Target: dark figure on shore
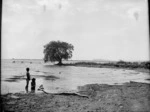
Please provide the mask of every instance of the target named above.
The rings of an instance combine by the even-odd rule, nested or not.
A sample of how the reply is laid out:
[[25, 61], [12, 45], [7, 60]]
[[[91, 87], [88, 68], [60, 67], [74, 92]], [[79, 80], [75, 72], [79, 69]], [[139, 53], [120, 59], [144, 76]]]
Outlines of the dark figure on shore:
[[29, 87], [25, 86], [26, 93], [28, 93], [28, 88]]
[[31, 92], [34, 93], [35, 93], [36, 84], [36, 80], [37, 79], [33, 78], [31, 84]]
[[27, 89], [29, 85], [30, 77], [29, 68], [26, 68], [27, 73], [26, 74], [27, 78], [26, 80], [27, 84], [26, 87]]

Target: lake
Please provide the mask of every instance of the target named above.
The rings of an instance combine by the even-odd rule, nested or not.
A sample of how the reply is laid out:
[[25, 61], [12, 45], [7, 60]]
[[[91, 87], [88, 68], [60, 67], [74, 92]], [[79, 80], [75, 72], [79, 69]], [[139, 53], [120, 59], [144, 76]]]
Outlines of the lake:
[[[122, 84], [126, 82], [132, 81], [149, 83], [149, 81], [145, 79], [149, 78], [149, 74], [132, 70], [119, 69], [111, 68], [99, 68], [85, 67], [65, 66], [58, 66], [50, 64], [46, 64], [41, 60], [2, 60], [1, 63], [1, 84], [2, 94], [9, 93], [21, 92], [25, 93], [26, 79], [26, 68], [29, 67], [30, 69], [31, 78], [36, 78], [36, 93], [37, 93], [41, 92], [37, 90], [41, 83], [44, 87], [45, 91], [52, 93], [70, 91], [77, 91], [77, 86], [82, 86], [88, 84], [96, 84], [94, 83], [101, 84], [111, 84], [109, 85], [116, 84]], [[31, 87], [31, 82], [30, 80], [29, 87], [29, 92]]]

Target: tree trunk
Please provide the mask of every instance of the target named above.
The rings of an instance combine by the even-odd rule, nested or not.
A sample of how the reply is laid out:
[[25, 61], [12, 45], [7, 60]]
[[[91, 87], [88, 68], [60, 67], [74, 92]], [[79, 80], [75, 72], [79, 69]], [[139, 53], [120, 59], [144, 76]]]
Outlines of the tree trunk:
[[64, 65], [62, 63], [62, 59], [60, 59], [58, 65]]

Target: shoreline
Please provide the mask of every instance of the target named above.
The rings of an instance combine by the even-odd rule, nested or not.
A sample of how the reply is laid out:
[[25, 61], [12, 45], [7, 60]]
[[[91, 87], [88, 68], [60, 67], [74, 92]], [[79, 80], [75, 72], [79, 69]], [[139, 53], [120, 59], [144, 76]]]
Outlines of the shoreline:
[[[45, 93], [35, 94], [31, 93], [25, 94], [18, 93], [1, 95], [2, 101], [1, 105], [5, 111], [10, 111], [21, 112], [19, 111], [26, 112], [32, 111], [35, 112], [44, 112], [48, 111], [57, 112], [59, 111], [64, 112], [96, 112], [101, 111], [106, 112], [104, 111], [110, 112], [114, 111], [123, 112], [121, 111], [135, 112], [133, 111], [139, 112], [143, 111], [145, 112], [149, 112], [150, 108], [149, 106], [150, 102], [150, 84], [145, 83], [133, 82], [129, 82], [131, 83], [126, 83], [122, 85], [118, 85], [98, 84], [90, 84], [83, 86], [79, 87], [79, 94], [81, 95], [71, 94], [54, 94], [50, 93], [46, 94]], [[88, 96], [89, 97], [84, 97], [84, 96]]]
[[[10, 93], [1, 95], [2, 102], [1, 103], [2, 111], [21, 112], [48, 112], [46, 111], [55, 112], [60, 112], [58, 111], [65, 112], [113, 112], [111, 111], [118, 112], [149, 112], [150, 110], [149, 103], [150, 105], [150, 84], [146, 83], [136, 82], [130, 81], [132, 82], [125, 83], [121, 85], [96, 84], [89, 84], [82, 86], [78, 87], [79, 90], [78, 93], [47, 93], [49, 94], [41, 93]], [[80, 63], [64, 64], [63, 66], [89, 67], [102, 68], [122, 69], [129, 70], [137, 70], [135, 71], [150, 73], [149, 64], [145, 63], [130, 63], [126, 62], [116, 63], [106, 63], [102, 64], [98, 63], [93, 63], [81, 62]]]
[[87, 62], [82, 62], [70, 63], [66, 63], [61, 66], [71, 66], [82, 67], [86, 67], [101, 68], [109, 68], [118, 69], [122, 69], [133, 70], [141, 72], [150, 73], [150, 64], [149, 60], [148, 62], [128, 62], [121, 61], [117, 62], [111, 62], [103, 63]]

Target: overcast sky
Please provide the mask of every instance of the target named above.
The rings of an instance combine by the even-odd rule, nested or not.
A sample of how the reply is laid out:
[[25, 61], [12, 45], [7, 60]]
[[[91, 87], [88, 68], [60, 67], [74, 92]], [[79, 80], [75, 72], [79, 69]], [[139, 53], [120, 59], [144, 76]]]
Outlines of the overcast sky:
[[148, 15], [147, 0], [3, 0], [2, 21], [2, 58], [8, 58], [41, 59], [44, 57], [43, 50], [43, 46], [49, 42], [53, 40], [59, 40], [64, 41], [70, 43], [74, 45], [74, 50], [72, 59], [98, 59], [121, 60], [127, 60], [131, 61], [138, 60], [149, 60], [149, 48], [148, 19]]

